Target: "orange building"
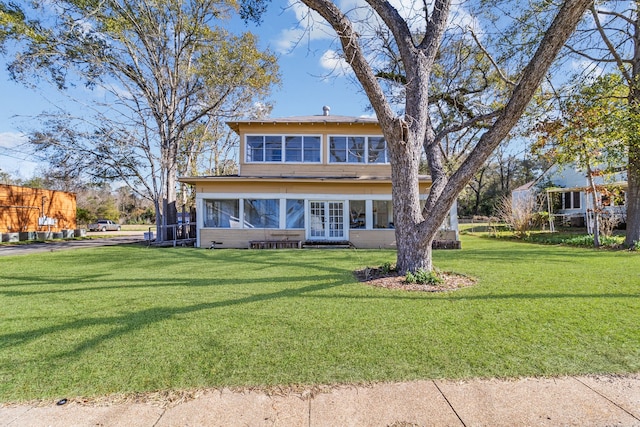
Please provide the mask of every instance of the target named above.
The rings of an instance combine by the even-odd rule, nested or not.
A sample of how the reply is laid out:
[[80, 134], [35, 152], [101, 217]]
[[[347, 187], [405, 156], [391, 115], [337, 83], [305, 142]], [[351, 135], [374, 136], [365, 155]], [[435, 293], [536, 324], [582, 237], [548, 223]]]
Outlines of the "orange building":
[[32, 231], [47, 231], [56, 232], [76, 228], [76, 197], [74, 193], [9, 185], [0, 185], [0, 233], [14, 233]]

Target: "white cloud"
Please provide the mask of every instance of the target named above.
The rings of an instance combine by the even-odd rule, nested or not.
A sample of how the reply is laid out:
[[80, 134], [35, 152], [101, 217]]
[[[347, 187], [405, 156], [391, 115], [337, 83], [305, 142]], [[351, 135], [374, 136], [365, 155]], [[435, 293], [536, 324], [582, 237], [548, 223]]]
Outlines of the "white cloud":
[[600, 65], [594, 62], [584, 59], [582, 60], [575, 60], [571, 62], [570, 67], [571, 69], [576, 71], [579, 74], [586, 76], [587, 79], [594, 79], [605, 74], [605, 69]]
[[0, 132], [0, 147], [7, 148], [13, 148], [21, 145], [27, 143], [27, 137], [25, 134], [18, 132]]
[[335, 37], [335, 32], [317, 12], [313, 11], [301, 2], [294, 0], [289, 0], [287, 10], [294, 13], [297, 25], [287, 29], [282, 30], [275, 41], [275, 46], [279, 53], [288, 54], [301, 43], [306, 43], [318, 40], [327, 40]]
[[[334, 31], [319, 14], [310, 10], [306, 5], [296, 0], [290, 0], [286, 9], [294, 13], [297, 25], [281, 31], [275, 43], [279, 53], [288, 54], [301, 43], [308, 43], [319, 40], [335, 40], [336, 36]], [[382, 24], [380, 19], [372, 10], [364, 0], [342, 0], [338, 5], [341, 10], [345, 12], [354, 24], [355, 29], [363, 39], [376, 39], [375, 29]], [[422, 32], [426, 27], [424, 9], [424, 2], [420, 0], [390, 0], [391, 4], [407, 22], [413, 32]], [[483, 31], [479, 21], [463, 6], [463, 2], [454, 2], [451, 6], [448, 23], [449, 29], [458, 29], [465, 30], [470, 28], [481, 38]]]
[[477, 17], [470, 14], [468, 10], [464, 8], [461, 4], [452, 4], [450, 13], [448, 23], [449, 28], [455, 28], [457, 27], [463, 29], [471, 29], [480, 37], [484, 32]]
[[281, 30], [279, 37], [275, 42], [276, 49], [279, 53], [286, 54], [290, 53], [300, 42], [304, 36], [304, 30], [297, 28], [290, 28], [292, 29]]
[[348, 64], [340, 54], [334, 50], [328, 49], [330, 50], [325, 51], [320, 60], [320, 64], [322, 68], [327, 70], [331, 72], [332, 76], [343, 76], [352, 72], [351, 68]]

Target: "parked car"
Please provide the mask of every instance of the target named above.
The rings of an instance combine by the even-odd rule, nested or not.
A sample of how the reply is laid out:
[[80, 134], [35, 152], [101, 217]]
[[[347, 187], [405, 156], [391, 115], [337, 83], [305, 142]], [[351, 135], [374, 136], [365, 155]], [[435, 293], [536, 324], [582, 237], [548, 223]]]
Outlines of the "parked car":
[[99, 219], [96, 223], [92, 223], [88, 225], [88, 230], [91, 231], [121, 231], [121, 226], [113, 221], [104, 219]]

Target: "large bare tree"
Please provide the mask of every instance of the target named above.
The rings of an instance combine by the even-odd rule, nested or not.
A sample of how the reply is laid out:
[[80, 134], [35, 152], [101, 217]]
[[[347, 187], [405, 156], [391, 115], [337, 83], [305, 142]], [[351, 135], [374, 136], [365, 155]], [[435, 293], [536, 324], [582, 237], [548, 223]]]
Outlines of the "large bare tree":
[[[568, 0], [562, 3], [535, 52], [523, 69], [514, 74], [518, 77], [515, 86], [511, 87], [504, 106], [495, 111], [472, 117], [446, 129], [436, 129], [430, 106], [430, 81], [434, 72], [448, 72], [453, 70], [439, 69], [439, 53], [450, 15], [452, 0], [447, 0], [419, 3], [411, 20], [411, 25], [388, 0], [367, 0], [348, 10], [339, 8], [338, 3], [327, 0], [300, 0], [317, 13], [335, 30], [341, 46], [343, 55], [370, 100], [388, 144], [391, 159], [395, 231], [398, 251], [397, 266], [400, 272], [432, 269], [432, 242], [438, 230], [460, 192], [517, 123], [562, 47], [591, 3], [591, 0]], [[377, 19], [387, 27], [397, 47], [406, 78], [403, 114], [398, 116], [381, 85], [368, 51], [357, 30], [356, 22], [364, 16], [368, 19]], [[463, 162], [452, 171], [447, 171], [441, 149], [442, 138], [449, 133], [474, 124], [480, 121], [486, 121], [486, 130], [472, 147]], [[425, 207], [421, 209], [418, 182], [418, 170], [423, 149], [426, 156], [433, 182]], [[420, 19], [424, 29], [418, 37], [411, 27]], [[254, 0], [252, 6], [261, 2]]]
[[0, 4], [0, 41], [18, 40], [18, 53], [9, 68], [15, 78], [26, 82], [45, 75], [62, 90], [78, 80], [106, 95], [81, 109], [81, 114], [65, 115], [47, 113], [47, 128], [33, 134], [32, 141], [59, 161], [90, 172], [96, 178], [121, 180], [155, 203], [157, 228], [177, 222], [176, 191], [178, 166], [193, 163], [203, 145], [191, 139], [198, 128], [210, 126], [222, 117], [236, 116], [241, 108], [263, 99], [277, 79], [277, 67], [274, 54], [258, 51], [256, 38], [250, 33], [232, 35], [219, 24], [235, 10], [236, 3], [230, 0], [106, 0], [100, 1], [52, 0], [46, 3], [32, 2], [30, 10]]

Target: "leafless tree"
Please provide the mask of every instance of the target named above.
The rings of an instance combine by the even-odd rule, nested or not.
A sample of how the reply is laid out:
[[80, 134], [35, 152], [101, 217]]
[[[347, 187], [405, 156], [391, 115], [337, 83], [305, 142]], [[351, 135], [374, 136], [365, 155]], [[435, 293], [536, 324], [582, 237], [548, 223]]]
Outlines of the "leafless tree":
[[217, 25], [236, 8], [233, 1], [201, 0], [170, 1], [140, 0], [106, 0], [98, 2], [80, 2], [69, 0], [53, 0], [44, 4], [35, 4], [32, 18], [15, 19], [20, 13], [11, 14], [12, 19], [0, 22], [0, 41], [18, 40], [20, 49], [10, 69], [16, 79], [28, 82], [36, 76], [46, 76], [61, 89], [67, 89], [74, 77], [105, 97], [82, 107], [80, 114], [64, 115], [59, 112], [47, 113], [48, 128], [34, 132], [31, 141], [57, 159], [75, 165], [77, 173], [88, 172], [96, 179], [125, 181], [134, 191], [154, 202], [160, 240], [165, 235], [163, 225], [177, 223], [176, 192], [178, 166], [193, 164], [203, 145], [187, 137], [199, 126], [206, 126], [222, 117], [232, 117], [238, 114], [238, 108], [262, 99], [277, 80], [276, 58], [270, 53], [258, 51], [255, 37], [250, 33], [235, 36]]
[[[516, 86], [509, 86], [504, 107], [482, 114], [469, 117], [460, 123], [440, 129], [431, 109], [432, 103], [430, 82], [436, 72], [452, 72], [453, 70], [439, 68], [439, 53], [446, 31], [452, 5], [451, 0], [436, 0], [432, 3], [420, 3], [410, 15], [413, 20], [410, 24], [390, 2], [383, 0], [367, 0], [354, 9], [343, 10], [331, 0], [301, 0], [319, 14], [336, 31], [346, 62], [350, 65], [368, 97], [376, 114], [389, 147], [391, 157], [395, 230], [398, 250], [397, 266], [400, 272], [432, 269], [432, 241], [458, 195], [519, 120], [560, 50], [590, 4], [590, 0], [566, 0], [560, 7], [533, 55], [519, 72]], [[388, 29], [397, 47], [406, 79], [404, 83], [404, 106], [401, 116], [397, 114], [382, 86], [355, 23], [362, 17], [380, 20]], [[486, 131], [474, 142], [463, 162], [452, 171], [447, 171], [442, 151], [442, 141], [445, 136], [470, 126], [479, 121], [487, 122]], [[425, 152], [433, 183], [424, 210], [421, 209], [418, 182], [418, 172], [422, 150]], [[421, 20], [424, 30], [418, 38], [410, 26]]]

